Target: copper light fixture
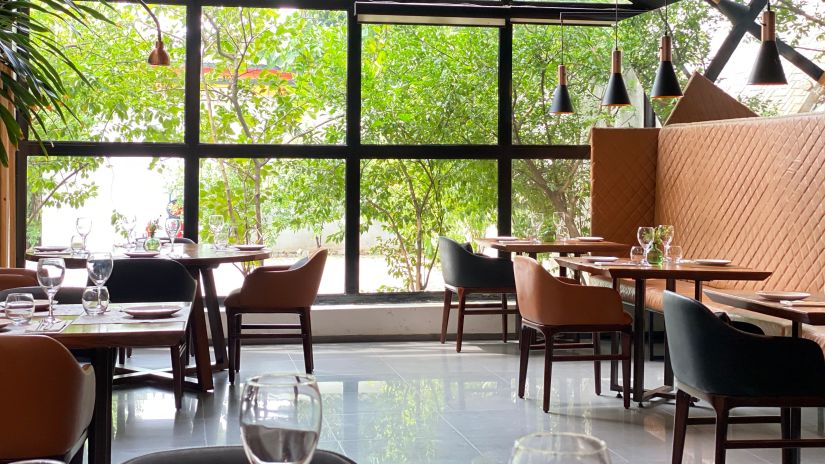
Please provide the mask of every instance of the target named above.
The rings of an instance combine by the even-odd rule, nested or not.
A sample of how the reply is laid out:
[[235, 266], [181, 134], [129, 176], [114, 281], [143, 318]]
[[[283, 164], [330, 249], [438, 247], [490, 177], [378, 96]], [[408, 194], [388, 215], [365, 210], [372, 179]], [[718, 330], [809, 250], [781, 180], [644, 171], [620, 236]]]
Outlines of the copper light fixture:
[[614, 107], [629, 106], [631, 103], [622, 74], [622, 69], [621, 52], [618, 47], [618, 0], [616, 0], [615, 10], [614, 35], [615, 44], [612, 56], [612, 73], [607, 86], [602, 102], [602, 106]]
[[651, 94], [651, 98], [658, 99], [675, 98], [679, 98], [683, 96], [674, 68], [672, 61], [672, 40], [669, 34], [668, 15], [668, 4], [666, 0], [665, 5], [664, 19], [665, 33], [661, 38], [660, 53], [660, 61], [655, 78]]
[[553, 94], [550, 112], [557, 115], [564, 114], [570, 114], [575, 113], [568, 89], [566, 67], [564, 64], [564, 28], [563, 17], [560, 16], [561, 26], [561, 63], [558, 68], [558, 84]]
[[154, 48], [151, 52], [147, 60], [150, 65], [155, 66], [170, 66], [170, 59], [169, 55], [164, 48], [161, 29], [158, 18], [157, 17], [143, 0], [138, 0], [140, 4], [144, 7], [154, 21], [157, 29], [157, 40]]
[[761, 33], [762, 35], [762, 41], [758, 55], [748, 83], [752, 85], [784, 85], [788, 83], [781, 63], [776, 42], [775, 25], [775, 12], [771, 10], [769, 1], [765, 12], [763, 12]]

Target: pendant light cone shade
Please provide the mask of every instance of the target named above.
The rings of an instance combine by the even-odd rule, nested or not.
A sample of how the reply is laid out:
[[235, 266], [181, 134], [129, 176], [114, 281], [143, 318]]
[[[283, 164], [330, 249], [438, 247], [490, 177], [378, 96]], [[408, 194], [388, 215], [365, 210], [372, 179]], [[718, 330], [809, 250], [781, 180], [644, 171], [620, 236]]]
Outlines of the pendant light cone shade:
[[163, 42], [159, 40], [156, 43], [155, 48], [151, 52], [147, 60], [150, 65], [157, 66], [170, 66], [170, 57], [164, 48]]
[[602, 102], [602, 106], [614, 107], [629, 106], [631, 103], [621, 71], [621, 51], [617, 49], [613, 49], [613, 60], [612, 73], [607, 86]]
[[554, 92], [551, 105], [550, 112], [554, 114], [570, 114], [575, 113], [568, 89], [567, 83], [566, 68], [564, 65], [559, 65], [558, 74], [559, 72], [559, 83]]
[[762, 34], [762, 42], [758, 53], [757, 58], [748, 82], [751, 85], [784, 85], [788, 83], [782, 66], [776, 42], [775, 31], [775, 13], [769, 9], [763, 13]]
[[661, 38], [660, 61], [656, 74], [651, 94], [651, 98], [658, 99], [675, 98], [679, 98], [683, 96], [674, 68], [672, 61], [671, 46], [671, 38], [668, 34]]

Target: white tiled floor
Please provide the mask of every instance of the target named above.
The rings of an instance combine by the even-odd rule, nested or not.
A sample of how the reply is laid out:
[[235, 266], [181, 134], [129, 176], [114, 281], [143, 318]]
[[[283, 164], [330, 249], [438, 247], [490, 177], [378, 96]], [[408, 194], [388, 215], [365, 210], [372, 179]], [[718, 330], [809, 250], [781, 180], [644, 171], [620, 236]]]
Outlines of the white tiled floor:
[[[323, 393], [324, 421], [320, 447], [345, 454], [359, 463], [506, 463], [515, 438], [536, 431], [572, 431], [595, 435], [608, 442], [613, 463], [653, 464], [670, 462], [674, 405], [665, 403], [645, 404], [644, 409], [633, 403], [630, 410], [622, 409], [622, 401], [607, 391], [608, 363], [603, 363], [602, 396], [595, 396], [592, 364], [584, 362], [554, 364], [550, 414], [541, 412], [542, 355], [537, 353], [531, 357], [526, 399], [517, 398], [518, 351], [516, 343], [467, 342], [461, 355], [454, 352], [454, 345], [429, 342], [409, 343], [315, 344], [316, 373]], [[230, 388], [225, 372], [215, 374], [216, 390], [208, 394], [185, 393], [182, 410], [176, 411], [170, 390], [152, 387], [126, 387], [115, 389], [113, 463], [158, 450], [240, 443], [238, 423], [238, 400], [243, 379], [265, 372], [280, 371], [298, 372], [304, 366], [299, 346], [244, 346], [240, 382]], [[713, 463], [713, 426], [689, 427], [684, 463]], [[728, 463], [779, 462], [780, 451], [729, 451]], [[779, 437], [778, 425], [733, 425], [731, 438]], [[139, 350], [130, 362], [147, 366], [165, 364], [169, 354], [166, 350]], [[803, 412], [803, 436], [816, 436], [815, 410]], [[649, 363], [646, 368], [648, 386], [661, 383], [662, 363]], [[825, 463], [825, 450], [804, 450], [804, 463]], [[709, 408], [699, 406], [691, 414], [708, 414]]]

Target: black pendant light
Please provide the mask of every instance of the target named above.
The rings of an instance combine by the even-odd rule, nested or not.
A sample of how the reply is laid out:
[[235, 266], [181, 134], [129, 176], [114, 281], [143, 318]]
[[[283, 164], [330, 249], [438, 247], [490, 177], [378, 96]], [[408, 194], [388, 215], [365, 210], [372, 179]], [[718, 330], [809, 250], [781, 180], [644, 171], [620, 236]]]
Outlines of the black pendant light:
[[665, 5], [664, 19], [665, 33], [661, 38], [660, 51], [660, 61], [655, 78], [651, 94], [651, 98], [657, 99], [678, 98], [683, 96], [674, 68], [672, 61], [672, 40], [669, 34], [668, 15], [668, 4], [666, 0]]
[[762, 41], [759, 52], [748, 83], [752, 85], [784, 85], [788, 83], [781, 63], [776, 42], [775, 27], [775, 12], [771, 10], [769, 1], [765, 12], [763, 12], [761, 33], [762, 37]]
[[567, 83], [567, 77], [566, 68], [564, 64], [564, 28], [563, 19], [560, 15], [561, 25], [561, 62], [558, 68], [558, 84], [553, 94], [550, 112], [557, 115], [564, 114], [571, 114], [575, 112], [573, 106], [569, 93]]
[[618, 0], [616, 0], [615, 10], [614, 37], [615, 43], [612, 55], [612, 73], [607, 86], [602, 102], [602, 106], [614, 107], [629, 106], [631, 103], [622, 74], [621, 52], [618, 47]]

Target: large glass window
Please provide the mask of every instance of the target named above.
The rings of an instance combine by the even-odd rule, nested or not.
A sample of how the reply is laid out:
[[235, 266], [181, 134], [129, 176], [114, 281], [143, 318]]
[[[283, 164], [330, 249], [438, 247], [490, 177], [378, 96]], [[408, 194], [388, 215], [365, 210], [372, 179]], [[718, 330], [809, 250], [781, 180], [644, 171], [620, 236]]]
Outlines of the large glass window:
[[430, 159], [400, 160], [375, 159], [361, 161], [361, 223], [362, 227], [361, 244], [360, 284], [362, 292], [411, 291], [435, 290], [444, 289], [438, 259], [438, 236], [443, 235], [462, 241], [481, 236], [488, 228], [496, 224], [496, 161], [478, 160], [434, 160]]
[[344, 142], [346, 78], [346, 12], [259, 8], [206, 7], [203, 11], [202, 24], [203, 68], [201, 78], [201, 126], [200, 141], [208, 143], [299, 144], [340, 144]]
[[491, 144], [496, 142], [497, 120], [498, 30], [489, 28], [434, 26], [380, 25], [364, 25], [363, 30], [362, 53], [362, 142], [369, 144]]
[[61, 97], [77, 118], [64, 111], [65, 122], [53, 108], [40, 112], [45, 118], [46, 129], [42, 137], [48, 140], [138, 142], [183, 142], [185, 26], [185, 8], [180, 6], [150, 5], [162, 24], [164, 44], [171, 57], [171, 66], [149, 66], [146, 61], [156, 38], [155, 25], [142, 7], [136, 4], [111, 3], [105, 6], [97, 2], [89, 2], [87, 6], [97, 9], [113, 23], [91, 20], [87, 29], [33, 10], [32, 14], [48, 24], [55, 41], [63, 46], [61, 51], [76, 64], [90, 84], [88, 85], [70, 69], [61, 63], [55, 65], [67, 88], [67, 93]]

